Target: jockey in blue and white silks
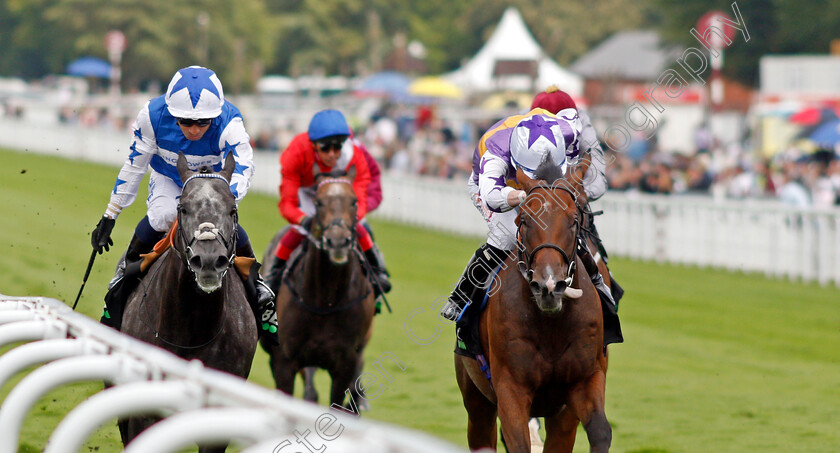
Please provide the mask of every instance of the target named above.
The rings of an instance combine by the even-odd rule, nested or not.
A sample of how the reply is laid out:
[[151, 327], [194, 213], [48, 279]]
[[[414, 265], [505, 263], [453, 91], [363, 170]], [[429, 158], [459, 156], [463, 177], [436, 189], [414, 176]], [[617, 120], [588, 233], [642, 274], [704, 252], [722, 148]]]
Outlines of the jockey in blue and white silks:
[[[238, 204], [247, 192], [254, 172], [253, 163], [253, 153], [240, 110], [224, 98], [221, 84], [215, 74], [191, 80], [192, 84], [188, 86], [184, 78], [195, 72], [206, 74], [213, 71], [192, 67], [178, 72], [170, 84], [167, 94], [152, 99], [141, 109], [133, 126], [133, 139], [130, 149], [130, 153], [118, 175], [105, 215], [116, 220], [120, 212], [135, 201], [140, 182], [150, 166], [151, 170], [147, 203], [149, 223], [156, 232], [167, 232], [175, 218], [178, 199], [181, 191], [181, 181], [176, 166], [179, 151], [183, 152], [192, 171], [204, 166], [211, 166], [215, 172], [221, 171], [222, 162], [228, 152], [233, 152], [237, 166], [230, 183], [231, 190]], [[194, 108], [177, 110], [178, 118], [199, 119], [193, 117], [212, 118], [209, 127], [198, 140], [193, 140], [182, 130], [167, 104], [192, 103], [197, 99]]]
[[[124, 305], [136, 279], [123, 279], [128, 264], [138, 262], [142, 254], [149, 253], [175, 222], [182, 186], [181, 178], [176, 166], [180, 152], [184, 155], [190, 170], [195, 171], [208, 166], [219, 173], [226, 157], [233, 154], [236, 165], [229, 184], [237, 203], [246, 195], [254, 172], [253, 153], [240, 111], [225, 99], [221, 82], [212, 70], [197, 65], [179, 70], [173, 77], [165, 94], [149, 101], [140, 111], [134, 124], [130, 152], [118, 175], [104, 214], [91, 236], [92, 247], [99, 253], [113, 245], [110, 234], [120, 213], [135, 201], [139, 185], [147, 170], [151, 169], [147, 202], [147, 214], [138, 224], [125, 255], [118, 265], [116, 274], [110, 285], [102, 322], [119, 330]], [[238, 224], [235, 256], [254, 260], [249, 273], [255, 278], [246, 279], [248, 298], [256, 315], [261, 336], [271, 343], [276, 343], [277, 327], [273, 293], [259, 276], [257, 263], [247, 232]]]

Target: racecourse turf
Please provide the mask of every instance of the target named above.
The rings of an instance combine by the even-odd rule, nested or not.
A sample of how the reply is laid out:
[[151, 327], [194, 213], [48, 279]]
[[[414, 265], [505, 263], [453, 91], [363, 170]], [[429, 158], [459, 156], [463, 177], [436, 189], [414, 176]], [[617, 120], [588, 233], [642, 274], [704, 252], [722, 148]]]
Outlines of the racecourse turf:
[[[840, 301], [837, 288], [769, 279], [756, 275], [613, 258], [610, 265], [626, 292], [620, 311], [626, 343], [612, 346], [607, 385], [607, 415], [613, 427], [613, 452], [808, 451], [836, 451], [840, 446]], [[368, 365], [388, 352], [406, 367], [385, 361], [392, 383], [377, 373], [384, 386], [363, 416], [418, 429], [465, 446], [466, 416], [454, 378], [452, 360], [453, 326], [439, 326], [432, 305], [446, 294], [481, 239], [451, 236], [373, 219], [376, 238], [386, 256], [395, 288], [388, 296], [394, 312], [376, 316], [374, 337], [365, 352]], [[0, 294], [53, 297], [72, 305], [90, 255], [89, 235], [104, 210], [116, 176], [116, 168], [26, 153], [0, 151]], [[72, 407], [103, 386], [100, 382], [66, 386], [47, 395], [34, 407], [24, 425], [20, 451], [40, 452], [54, 427]], [[119, 218], [114, 234], [115, 249], [97, 258], [78, 310], [98, 320], [107, 281], [139, 218], [145, 214], [145, 183], [136, 203]], [[276, 207], [276, 197], [252, 193], [241, 203], [240, 218], [259, 253], [282, 223]], [[108, 423], [93, 435], [83, 451], [120, 452], [116, 423]], [[273, 386], [265, 353], [258, 351], [250, 379], [261, 386]], [[327, 394], [325, 372], [318, 376], [322, 405]], [[580, 433], [575, 451], [588, 451], [585, 435]], [[5, 397], [12, 385], [0, 388], [0, 397]], [[598, 222], [611, 220], [608, 212]]]

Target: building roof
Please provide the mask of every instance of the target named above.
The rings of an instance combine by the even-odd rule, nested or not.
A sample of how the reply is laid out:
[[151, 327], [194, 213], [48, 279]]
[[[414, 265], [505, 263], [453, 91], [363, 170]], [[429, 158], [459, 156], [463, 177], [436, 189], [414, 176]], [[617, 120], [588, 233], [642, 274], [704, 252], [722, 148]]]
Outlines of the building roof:
[[660, 39], [656, 31], [642, 30], [617, 32], [574, 62], [571, 66], [571, 70], [589, 79], [615, 78], [644, 81], [654, 80], [670, 65], [680, 56], [681, 49], [663, 47]]

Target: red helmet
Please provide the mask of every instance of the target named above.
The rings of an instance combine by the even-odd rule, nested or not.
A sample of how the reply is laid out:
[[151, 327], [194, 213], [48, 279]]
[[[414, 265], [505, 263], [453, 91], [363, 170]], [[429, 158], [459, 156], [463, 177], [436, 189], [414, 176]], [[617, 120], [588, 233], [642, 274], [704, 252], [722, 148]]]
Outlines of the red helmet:
[[561, 90], [555, 85], [550, 85], [545, 91], [538, 94], [535, 97], [532, 104], [531, 109], [540, 108], [547, 110], [551, 113], [556, 114], [562, 110], [569, 108], [576, 109], [576, 104], [570, 95]]

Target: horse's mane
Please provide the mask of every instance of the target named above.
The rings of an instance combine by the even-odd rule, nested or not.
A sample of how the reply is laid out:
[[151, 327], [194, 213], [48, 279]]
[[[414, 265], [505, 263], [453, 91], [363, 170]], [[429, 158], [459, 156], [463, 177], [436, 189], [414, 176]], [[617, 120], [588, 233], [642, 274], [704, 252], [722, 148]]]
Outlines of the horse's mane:
[[535, 179], [543, 180], [552, 185], [558, 180], [565, 177], [562, 167], [554, 162], [550, 154], [546, 154], [541, 162], [535, 171]]

